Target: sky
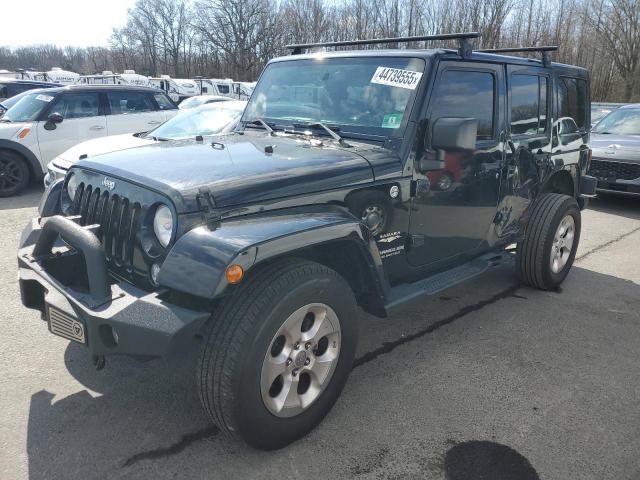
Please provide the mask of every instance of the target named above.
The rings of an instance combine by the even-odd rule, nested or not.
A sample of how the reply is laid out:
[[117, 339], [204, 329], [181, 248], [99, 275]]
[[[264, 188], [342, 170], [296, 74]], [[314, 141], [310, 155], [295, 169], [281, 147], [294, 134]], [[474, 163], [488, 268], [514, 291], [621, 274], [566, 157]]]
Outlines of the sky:
[[113, 28], [123, 26], [126, 21], [127, 9], [135, 5], [135, 0], [1, 0], [2, 24], [0, 28], [0, 46], [14, 47], [35, 44], [54, 44], [60, 46], [106, 46]]

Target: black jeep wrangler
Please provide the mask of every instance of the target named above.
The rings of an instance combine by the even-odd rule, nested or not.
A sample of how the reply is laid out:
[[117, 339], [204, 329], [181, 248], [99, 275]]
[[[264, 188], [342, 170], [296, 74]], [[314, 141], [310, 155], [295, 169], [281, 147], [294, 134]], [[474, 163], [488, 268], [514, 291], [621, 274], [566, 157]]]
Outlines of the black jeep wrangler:
[[[81, 160], [65, 177], [48, 188], [36, 217], [24, 230], [18, 254], [22, 304], [40, 311], [52, 333], [86, 345], [100, 366], [106, 355], [165, 356], [179, 348], [202, 348], [196, 378], [204, 407], [217, 426], [264, 450], [281, 447], [306, 434], [327, 414], [347, 380], [356, 347], [358, 307], [380, 317], [409, 300], [438, 292], [512, 258], [523, 283], [542, 289], [554, 289], [565, 279], [574, 259], [581, 228], [580, 206], [595, 193], [595, 179], [584, 174], [589, 166], [589, 79], [585, 69], [551, 63], [544, 47], [541, 60], [505, 56], [506, 51], [474, 52], [469, 43], [477, 33], [291, 46], [294, 54], [268, 62], [236, 131], [230, 135], [156, 144]], [[460, 49], [367, 50], [302, 53], [321, 47], [455, 38]]]

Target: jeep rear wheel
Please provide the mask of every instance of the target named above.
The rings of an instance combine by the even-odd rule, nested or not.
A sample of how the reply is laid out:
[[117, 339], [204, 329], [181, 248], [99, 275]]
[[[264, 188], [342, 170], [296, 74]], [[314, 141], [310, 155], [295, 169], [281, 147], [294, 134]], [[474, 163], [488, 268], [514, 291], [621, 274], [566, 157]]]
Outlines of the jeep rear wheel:
[[319, 423], [335, 403], [347, 379], [354, 358], [357, 335], [357, 311], [354, 297], [347, 282], [334, 271], [320, 264], [301, 260], [285, 260], [260, 269], [226, 301], [215, 312], [210, 323], [201, 354], [197, 376], [202, 404], [215, 424], [225, 432], [238, 435], [251, 445], [263, 449], [280, 448], [303, 436]]
[[581, 221], [580, 210], [575, 200], [569, 196], [560, 194], [550, 193], [541, 196], [532, 208], [532, 212], [525, 233], [524, 239], [518, 243], [516, 265], [520, 279], [525, 283], [534, 287], [546, 290], [558, 287], [566, 277], [574, 261], [580, 237]]
[[19, 155], [13, 152], [4, 150], [0, 152], [0, 197], [7, 197], [15, 195], [25, 189], [29, 182], [29, 169], [23, 158]]

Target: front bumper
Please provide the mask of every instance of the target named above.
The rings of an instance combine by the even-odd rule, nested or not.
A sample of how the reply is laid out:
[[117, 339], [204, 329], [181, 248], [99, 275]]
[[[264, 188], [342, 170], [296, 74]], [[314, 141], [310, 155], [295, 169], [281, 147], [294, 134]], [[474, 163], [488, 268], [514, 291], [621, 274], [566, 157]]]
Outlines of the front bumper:
[[80, 321], [84, 326], [87, 348], [95, 355], [125, 354], [143, 356], [164, 357], [189, 344], [194, 335], [211, 314], [205, 311], [192, 310], [168, 303], [163, 297], [163, 292], [147, 292], [127, 283], [111, 278], [107, 272], [104, 254], [97, 238], [89, 229], [82, 227], [67, 218], [57, 216], [44, 219], [33, 219], [23, 232], [18, 251], [19, 280], [22, 302], [25, 307], [38, 310], [45, 320], [48, 305]]

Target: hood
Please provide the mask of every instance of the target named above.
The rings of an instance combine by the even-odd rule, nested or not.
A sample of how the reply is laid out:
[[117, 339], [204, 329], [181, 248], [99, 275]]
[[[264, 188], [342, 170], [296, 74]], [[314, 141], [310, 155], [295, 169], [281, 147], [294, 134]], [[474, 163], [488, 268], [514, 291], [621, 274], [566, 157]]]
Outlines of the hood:
[[591, 145], [594, 158], [599, 158], [618, 161], [623, 161], [640, 162], [640, 136], [636, 135], [627, 135], [601, 134], [593, 133], [591, 136]]
[[[201, 190], [209, 192], [213, 197], [217, 207], [226, 207], [267, 202], [271, 200], [373, 181], [373, 172], [369, 163], [352, 148], [339, 148], [332, 145], [310, 146], [309, 142], [295, 136], [270, 136], [262, 132], [245, 132], [245, 133], [214, 137], [216, 143], [209, 138], [202, 142], [187, 140], [183, 141], [161, 142], [80, 161], [78, 167], [86, 168], [136, 183], [169, 195], [180, 213], [196, 211], [198, 206], [196, 197]], [[274, 153], [266, 153], [264, 148], [272, 149]]]
[[105, 153], [121, 151], [125, 149], [137, 147], [155, 143], [152, 139], [143, 138], [130, 134], [124, 134], [98, 138], [82, 142], [72, 147], [61, 154], [53, 160], [54, 165], [67, 170], [72, 165], [78, 161], [81, 155], [85, 155], [91, 157]]

